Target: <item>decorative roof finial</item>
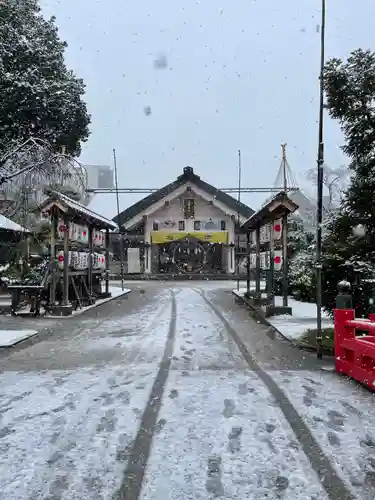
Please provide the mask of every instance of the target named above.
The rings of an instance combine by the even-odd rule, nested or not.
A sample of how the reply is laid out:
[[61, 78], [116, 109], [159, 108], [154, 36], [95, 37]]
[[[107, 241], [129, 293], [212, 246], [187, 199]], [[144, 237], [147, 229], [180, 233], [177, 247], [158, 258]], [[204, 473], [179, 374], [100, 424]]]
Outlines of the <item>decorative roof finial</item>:
[[194, 171], [192, 167], [188, 166], [186, 166], [185, 168], [184, 166], [183, 172], [184, 176], [188, 177], [192, 177], [190, 176], [194, 175]]
[[281, 143], [282, 151], [282, 158], [285, 162], [286, 160], [286, 149], [287, 143], [283, 143], [282, 145]]

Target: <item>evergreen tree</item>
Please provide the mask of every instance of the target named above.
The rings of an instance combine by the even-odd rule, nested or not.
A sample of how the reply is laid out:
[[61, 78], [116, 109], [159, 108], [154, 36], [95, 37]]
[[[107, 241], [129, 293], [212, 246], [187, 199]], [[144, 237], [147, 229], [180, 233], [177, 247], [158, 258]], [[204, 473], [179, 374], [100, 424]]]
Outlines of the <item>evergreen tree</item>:
[[[311, 244], [314, 238], [313, 234], [305, 230], [303, 219], [297, 213], [292, 215], [288, 219], [288, 244], [287, 248], [288, 262], [288, 283], [289, 293], [301, 300], [309, 300], [313, 297], [314, 291], [314, 285], [312, 273], [314, 266], [313, 262], [314, 258]], [[283, 290], [283, 273], [280, 271], [275, 273], [274, 283], [276, 293], [282, 294]]]
[[301, 217], [294, 214], [289, 217], [288, 224], [288, 257], [291, 258], [297, 253], [307, 250], [314, 238], [313, 234], [305, 230], [304, 223]]
[[307, 301], [312, 299], [314, 295], [315, 285], [313, 269], [314, 269], [314, 255], [312, 242], [314, 238], [313, 234], [305, 230], [303, 220], [297, 215], [292, 215], [289, 220], [288, 227], [288, 258], [289, 262], [288, 269], [288, 279], [290, 291], [296, 298]]
[[64, 51], [67, 44], [60, 40], [54, 18], [43, 20], [37, 0], [1, 0], [0, 5], [0, 93], [1, 97], [0, 116], [0, 152], [9, 150], [15, 142], [22, 142], [33, 136], [47, 140], [55, 150], [65, 145], [67, 153], [80, 154], [80, 142], [88, 139], [90, 118], [82, 98], [85, 87], [82, 80], [76, 78], [72, 71], [67, 69], [64, 62]]
[[[336, 59], [330, 60], [325, 67], [324, 84], [330, 116], [338, 121], [345, 137], [345, 144], [342, 148], [350, 160], [349, 168], [352, 174], [351, 181], [342, 201], [339, 213], [331, 218], [327, 225], [327, 230], [323, 241], [324, 255], [323, 269], [324, 277], [324, 304], [328, 310], [332, 310], [337, 292], [337, 283], [344, 278], [353, 284], [354, 304], [358, 315], [367, 314], [372, 293], [375, 264], [375, 206], [373, 200], [375, 189], [375, 109], [373, 104], [375, 100], [375, 54], [370, 51], [356, 50], [350, 56], [346, 62]], [[365, 235], [357, 234], [353, 229], [362, 224], [366, 229]]]

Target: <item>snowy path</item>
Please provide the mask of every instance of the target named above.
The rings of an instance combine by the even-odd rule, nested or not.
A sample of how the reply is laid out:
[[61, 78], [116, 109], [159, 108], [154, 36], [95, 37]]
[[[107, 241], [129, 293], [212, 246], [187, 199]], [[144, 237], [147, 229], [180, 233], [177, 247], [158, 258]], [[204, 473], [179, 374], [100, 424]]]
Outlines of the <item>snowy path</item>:
[[[124, 319], [88, 320], [76, 336], [43, 343], [20, 353], [20, 372], [9, 371], [2, 374], [0, 397], [0, 499], [77, 499], [110, 498], [118, 486], [123, 473], [127, 448], [135, 436], [143, 409], [146, 405], [163, 349], [170, 317], [168, 293], [156, 304]], [[23, 363], [29, 355], [34, 357], [35, 366], [40, 369], [36, 372], [22, 373]], [[118, 351], [122, 351], [123, 358], [120, 364], [116, 358]], [[68, 367], [65, 369], [48, 369], [58, 364]], [[112, 362], [108, 363], [110, 351], [114, 351]], [[107, 362], [104, 367], [101, 361], [103, 357]]]
[[142, 309], [137, 310], [134, 296], [128, 310], [125, 302], [109, 305], [105, 316], [82, 320], [75, 332], [69, 331], [14, 354], [2, 362], [0, 398], [0, 499], [81, 500], [180, 500], [191, 499], [282, 500], [373, 499], [375, 495], [375, 449], [373, 395], [345, 380], [310, 367], [299, 352], [268, 338], [261, 326], [248, 319], [243, 310], [231, 307], [233, 300], [228, 291], [203, 284], [194, 288], [168, 285], [150, 285], [149, 298], [143, 298]]

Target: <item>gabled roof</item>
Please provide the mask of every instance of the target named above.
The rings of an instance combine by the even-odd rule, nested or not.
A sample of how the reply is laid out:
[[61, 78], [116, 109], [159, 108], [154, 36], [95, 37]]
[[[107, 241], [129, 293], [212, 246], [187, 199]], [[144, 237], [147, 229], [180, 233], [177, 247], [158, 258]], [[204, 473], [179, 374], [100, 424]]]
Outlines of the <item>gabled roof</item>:
[[213, 196], [219, 201], [235, 212], [248, 219], [254, 212], [251, 208], [241, 202], [238, 202], [235, 198], [204, 181], [197, 175], [194, 172], [193, 167], [185, 167], [182, 174], [176, 180], [171, 183], [152, 193], [123, 211], [112, 219], [114, 222], [120, 226], [147, 209], [187, 183], [190, 182], [203, 191]]
[[56, 190], [49, 189], [48, 192], [49, 198], [44, 201], [40, 207], [39, 207], [41, 211], [50, 209], [52, 203], [56, 202], [60, 202], [71, 212], [85, 219], [89, 222], [94, 224], [102, 229], [107, 228], [112, 230], [117, 229], [117, 226], [110, 220], [101, 215], [94, 212], [75, 200]]
[[272, 198], [255, 213], [242, 225], [242, 228], [247, 231], [252, 231], [258, 226], [266, 224], [272, 221], [277, 217], [286, 214], [295, 212], [298, 208], [297, 204], [289, 198], [287, 192], [281, 191]]

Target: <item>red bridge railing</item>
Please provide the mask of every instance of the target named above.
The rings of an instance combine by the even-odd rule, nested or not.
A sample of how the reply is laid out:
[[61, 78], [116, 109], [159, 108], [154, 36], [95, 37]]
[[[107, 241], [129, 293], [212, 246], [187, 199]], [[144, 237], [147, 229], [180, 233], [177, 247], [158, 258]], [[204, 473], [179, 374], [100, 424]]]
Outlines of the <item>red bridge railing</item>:
[[[355, 313], [354, 309], [334, 309], [334, 334], [335, 356], [335, 363], [336, 371], [347, 375], [375, 391], [375, 314], [370, 314], [369, 319], [355, 319]], [[368, 333], [368, 335], [361, 336], [357, 335], [357, 329]]]

